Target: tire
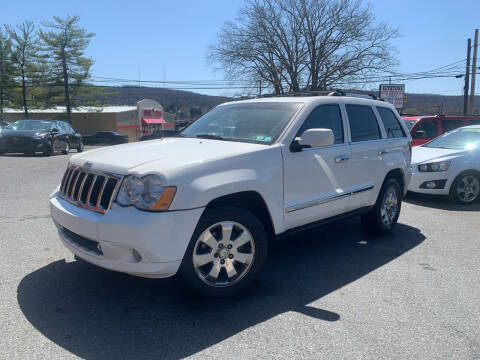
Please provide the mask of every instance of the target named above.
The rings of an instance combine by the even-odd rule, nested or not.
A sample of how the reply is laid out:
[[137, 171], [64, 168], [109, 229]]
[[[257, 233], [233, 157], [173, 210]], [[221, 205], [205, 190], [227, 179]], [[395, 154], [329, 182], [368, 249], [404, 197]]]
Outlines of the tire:
[[361, 216], [362, 223], [368, 231], [378, 234], [387, 233], [391, 231], [397, 223], [401, 209], [402, 193], [399, 182], [396, 179], [390, 178], [385, 180], [380, 191], [374, 208], [368, 213]]
[[49, 156], [53, 155], [54, 152], [53, 145], [52, 141], [48, 141], [47, 148], [44, 152], [43, 151], [44, 156]]
[[[191, 291], [205, 297], [220, 297], [233, 295], [246, 289], [258, 276], [266, 261], [268, 252], [268, 241], [265, 228], [255, 215], [245, 209], [233, 207], [217, 207], [203, 214], [193, 234], [183, 259], [179, 272], [180, 276]], [[229, 239], [222, 239], [225, 234], [230, 234]], [[236, 245], [236, 240], [241, 242]]]
[[[466, 171], [457, 176], [451, 186], [449, 195], [451, 200], [459, 204], [470, 204], [476, 201], [480, 196], [480, 178], [479, 174], [473, 171]], [[468, 191], [464, 190], [468, 189]]]
[[64, 154], [64, 155], [69, 153], [70, 149], [70, 145], [68, 141], [65, 143], [65, 147], [63, 151], [62, 149], [62, 154]]
[[77, 153], [79, 153], [83, 152], [84, 148], [84, 145], [82, 141], [79, 141], [79, 143], [76, 149]]

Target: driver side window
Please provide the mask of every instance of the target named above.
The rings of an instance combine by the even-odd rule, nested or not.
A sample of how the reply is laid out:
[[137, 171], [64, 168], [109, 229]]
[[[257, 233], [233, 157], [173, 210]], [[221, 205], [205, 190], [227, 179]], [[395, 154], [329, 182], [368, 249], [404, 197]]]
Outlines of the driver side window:
[[303, 132], [309, 129], [316, 128], [320, 128], [331, 129], [334, 135], [334, 144], [339, 144], [344, 143], [344, 134], [341, 113], [339, 105], [335, 104], [329, 104], [327, 105], [321, 105], [317, 107], [312, 111], [303, 124], [300, 129], [297, 136], [301, 136]]

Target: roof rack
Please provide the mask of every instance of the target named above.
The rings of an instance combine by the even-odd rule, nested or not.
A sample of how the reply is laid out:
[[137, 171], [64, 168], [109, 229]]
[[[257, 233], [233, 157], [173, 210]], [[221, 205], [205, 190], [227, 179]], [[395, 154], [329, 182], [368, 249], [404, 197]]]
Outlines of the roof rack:
[[295, 97], [300, 96], [298, 97], [305, 96], [338, 96], [357, 97], [371, 99], [375, 100], [384, 101], [384, 99], [379, 98], [377, 95], [371, 92], [367, 92], [358, 90], [346, 90], [336, 89], [332, 91], [314, 90], [297, 92], [293, 92], [277, 95], [264, 95], [259, 97], [290, 97], [294, 96]]

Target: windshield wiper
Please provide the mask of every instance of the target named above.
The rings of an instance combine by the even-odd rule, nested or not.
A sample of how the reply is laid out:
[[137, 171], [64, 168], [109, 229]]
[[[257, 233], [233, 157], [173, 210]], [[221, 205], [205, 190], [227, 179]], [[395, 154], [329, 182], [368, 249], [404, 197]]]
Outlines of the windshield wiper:
[[222, 137], [217, 135], [207, 134], [198, 134], [194, 137], [201, 138], [209, 139], [220, 140], [226, 140], [226, 139]]

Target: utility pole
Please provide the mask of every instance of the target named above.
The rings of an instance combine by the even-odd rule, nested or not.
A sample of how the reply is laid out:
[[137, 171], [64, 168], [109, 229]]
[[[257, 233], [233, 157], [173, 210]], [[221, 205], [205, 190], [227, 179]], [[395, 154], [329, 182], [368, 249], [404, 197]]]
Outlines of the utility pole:
[[476, 69], [477, 65], [477, 57], [478, 43], [479, 29], [475, 29], [475, 33], [473, 51], [472, 70], [472, 74], [471, 89], [470, 93], [469, 112], [471, 114], [473, 114], [474, 109], [475, 91]]
[[468, 100], [469, 88], [470, 68], [471, 47], [471, 40], [469, 37], [467, 44], [467, 55], [466, 66], [464, 92], [464, 93], [463, 115], [467, 115], [468, 111]]

